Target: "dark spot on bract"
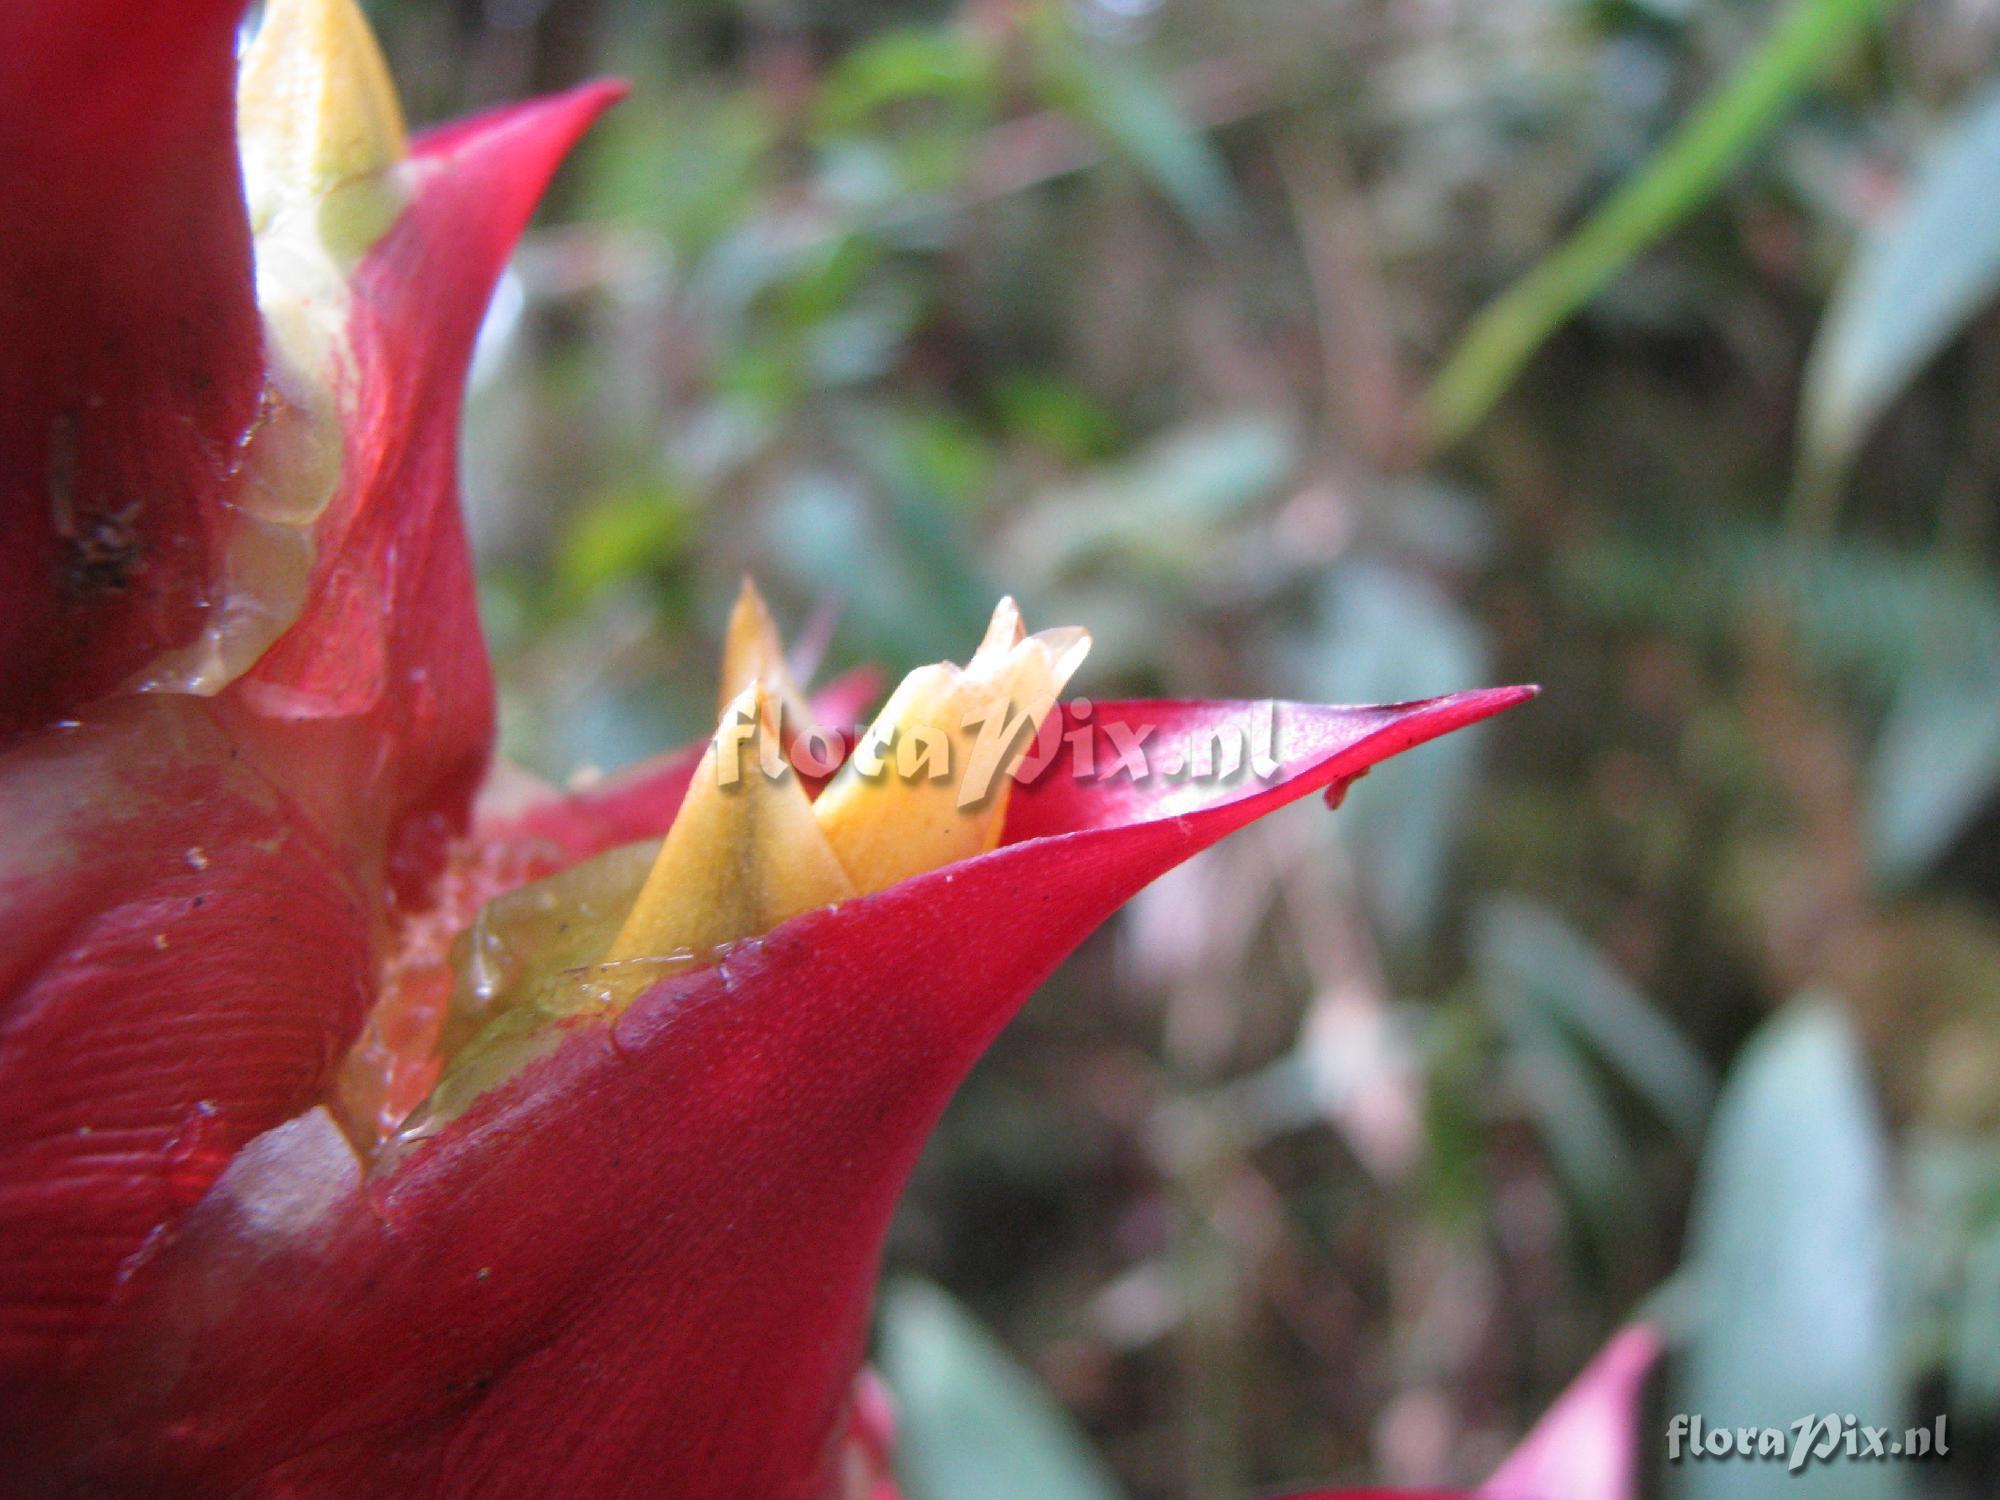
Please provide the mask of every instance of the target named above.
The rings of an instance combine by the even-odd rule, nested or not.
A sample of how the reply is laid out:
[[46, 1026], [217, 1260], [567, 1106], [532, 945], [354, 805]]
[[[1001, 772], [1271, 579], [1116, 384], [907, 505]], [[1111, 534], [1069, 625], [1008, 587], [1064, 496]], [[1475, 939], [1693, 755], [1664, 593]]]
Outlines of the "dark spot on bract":
[[123, 593], [143, 565], [144, 548], [135, 525], [140, 506], [136, 500], [114, 511], [102, 511], [78, 518], [73, 532], [65, 538], [67, 550], [63, 563], [65, 591], [73, 598], [85, 599]]

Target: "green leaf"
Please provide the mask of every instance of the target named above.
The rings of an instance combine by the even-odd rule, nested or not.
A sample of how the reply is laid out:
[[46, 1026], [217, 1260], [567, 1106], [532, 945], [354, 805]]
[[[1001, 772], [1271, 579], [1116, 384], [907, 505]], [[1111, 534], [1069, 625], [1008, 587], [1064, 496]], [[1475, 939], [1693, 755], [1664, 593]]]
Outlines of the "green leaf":
[[1615, 1257], [1624, 1252], [1639, 1225], [1637, 1193], [1642, 1176], [1639, 1157], [1600, 1080], [1572, 1036], [1554, 1024], [1548, 1016], [1513, 996], [1486, 995], [1506, 1037], [1506, 1062], [1522, 1104], [1547, 1149], [1557, 1175], [1602, 1249]]
[[898, 1470], [910, 1500], [1118, 1500], [1119, 1488], [1068, 1417], [1049, 1396], [963, 1308], [935, 1285], [912, 1280], [893, 1283], [883, 1296], [879, 1359], [898, 1404]]
[[699, 254], [750, 216], [771, 172], [780, 125], [773, 112], [750, 94], [711, 99], [690, 86], [665, 99], [641, 93], [607, 116], [582, 158], [585, 217], [653, 226], [667, 235], [682, 254]]
[[1905, 1180], [1909, 1214], [1902, 1236], [1902, 1273], [1912, 1362], [1919, 1371], [1944, 1373], [1954, 1405], [1983, 1412], [2000, 1408], [2000, 1342], [1992, 1337], [2000, 1322], [2000, 1141], [1993, 1137], [1918, 1130], [1909, 1144]]
[[[947, 405], [855, 403], [836, 410], [837, 431], [855, 463], [879, 490], [916, 512], [941, 509], [953, 513], [975, 511], [988, 499], [995, 464], [993, 446], [983, 430]], [[919, 520], [917, 533], [909, 538], [921, 552], [943, 545], [947, 555], [926, 559], [941, 564], [945, 572], [964, 573], [966, 545], [955, 520]], [[973, 598], [984, 597], [990, 582], [973, 569], [965, 581]]]
[[1245, 214], [1222, 157], [1199, 126], [1158, 79], [1104, 48], [1062, 60], [1050, 82], [1056, 102], [1095, 130], [1139, 168], [1194, 227], [1213, 234], [1240, 226]]
[[1599, 1057], [1622, 1076], [1666, 1122], [1688, 1136], [1700, 1131], [1715, 1088], [1709, 1067], [1680, 1031], [1605, 957], [1553, 913], [1531, 901], [1495, 897], [1482, 904], [1475, 921], [1472, 946], [1482, 982], [1503, 989], [1547, 1015], [1552, 1022], [1588, 1040]]
[[1633, 1131], [1606, 1087], [1605, 1068], [1618, 1073], [1667, 1120], [1688, 1133], [1699, 1127], [1712, 1089], [1706, 1067], [1685, 1041], [1604, 958], [1550, 913], [1524, 900], [1495, 899], [1482, 904], [1472, 930], [1472, 952], [1480, 1000], [1499, 1025], [1506, 1045], [1506, 1061], [1524, 1111], [1531, 1117], [1562, 1183], [1603, 1248], [1614, 1257], [1628, 1253], [1630, 1239], [1645, 1225], [1641, 1162]]
[[1218, 535], [1245, 510], [1268, 497], [1297, 462], [1299, 445], [1292, 428], [1272, 416], [1246, 415], [1193, 424], [1169, 432], [1122, 462], [1097, 468], [1084, 477], [1043, 492], [1019, 517], [1013, 540], [1018, 553], [1050, 577], [1069, 575], [1112, 560], [1164, 577], [1195, 577], [1214, 565]]
[[1900, 0], [1794, 0], [1776, 28], [1655, 154], [1639, 174], [1620, 187], [1573, 235], [1481, 313], [1440, 372], [1425, 398], [1427, 424], [1434, 443], [1448, 446], [1477, 426], [1544, 341], [1641, 253], [1709, 197], [1727, 174], [1864, 29]]
[[1683, 522], [1673, 528], [1648, 523], [1575, 549], [1563, 562], [1566, 588], [1579, 606], [1606, 620], [1658, 629], [1706, 649], [1729, 650], [1741, 642], [1746, 621], [1763, 619], [1779, 608], [1797, 641], [1803, 666], [1887, 699], [1915, 674], [1942, 667], [1972, 675], [1981, 665], [2000, 659], [2000, 592], [1994, 575], [1982, 567], [1942, 566], [1938, 555], [1851, 539], [1796, 539], [1756, 525], [1691, 526]]
[[1878, 416], [1924, 365], [2000, 292], [2000, 200], [1992, 189], [2000, 174], [2000, 85], [1983, 92], [1958, 118], [1927, 157], [1897, 211], [1863, 245], [1836, 291], [1812, 352], [1803, 404], [1799, 484], [1802, 495], [1824, 508]]
[[807, 470], [788, 477], [775, 496], [767, 533], [774, 556], [803, 593], [833, 598], [845, 605], [841, 636], [859, 654], [897, 673], [919, 664], [915, 643], [975, 639], [998, 589], [987, 581], [968, 554], [954, 514], [926, 498], [896, 495], [876, 501], [850, 477], [829, 471]]
[[997, 83], [991, 49], [972, 31], [909, 28], [890, 31], [868, 41], [840, 59], [823, 84], [814, 105], [819, 127], [834, 132], [865, 127], [879, 110], [914, 100], [938, 100], [957, 104], [981, 114], [991, 105]]
[[[1805, 1416], [1851, 1413], [1863, 1424], [1901, 1429], [1906, 1421], [1889, 1277], [1892, 1205], [1882, 1129], [1851, 1024], [1832, 1004], [1805, 1000], [1792, 1005], [1754, 1037], [1728, 1080], [1718, 1104], [1698, 1189], [1688, 1270], [1693, 1317], [1671, 1413], [1699, 1414], [1708, 1427], [1787, 1427]], [[1684, 1461], [1670, 1469], [1670, 1500], [1763, 1500], [1779, 1492], [1795, 1500], [1889, 1500], [1903, 1494], [1904, 1475], [1895, 1464], [1833, 1460], [1791, 1475], [1772, 1460]]]
[[2000, 664], [1990, 659], [1974, 663], [1943, 661], [1921, 665], [1897, 689], [1870, 761], [1867, 804], [1870, 855], [1874, 873], [1887, 886], [1903, 885], [1920, 876], [1947, 850], [2000, 786]]
[[1957, 1328], [1948, 1371], [1954, 1397], [1979, 1411], [1991, 1411], [2000, 1405], [2000, 1342], [1992, 1338], [1992, 1330], [2000, 1324], [2000, 1227], [1989, 1227], [1967, 1254], [1961, 1324]]
[[662, 570], [681, 556], [696, 534], [700, 519], [683, 494], [659, 481], [636, 479], [597, 498], [573, 519], [562, 538], [555, 564], [557, 595], [571, 605], [580, 604], [633, 578]]
[[989, 392], [999, 423], [1009, 435], [1044, 445], [1068, 463], [1081, 463], [1107, 457], [1118, 445], [1121, 435], [1116, 418], [1072, 383], [1045, 374], [1015, 373], [996, 377]]

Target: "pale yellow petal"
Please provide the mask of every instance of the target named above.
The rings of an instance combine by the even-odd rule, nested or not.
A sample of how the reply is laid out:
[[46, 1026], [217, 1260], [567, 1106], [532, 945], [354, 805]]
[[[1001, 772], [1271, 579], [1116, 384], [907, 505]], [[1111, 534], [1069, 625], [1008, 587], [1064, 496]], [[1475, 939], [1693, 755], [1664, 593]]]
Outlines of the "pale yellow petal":
[[1003, 600], [973, 661], [963, 669], [947, 663], [919, 669], [905, 678], [813, 808], [832, 848], [858, 889], [866, 893], [993, 848], [1002, 833], [1012, 773], [1034, 742], [1035, 732], [1089, 649], [1089, 634], [1076, 628], [1025, 635], [1013, 600]]
[[791, 917], [855, 894], [816, 820], [802, 785], [787, 766], [760, 764], [759, 747], [775, 740], [776, 699], [761, 683], [753, 683], [734, 699], [697, 771], [647, 881], [607, 956], [612, 964], [684, 951], [699, 954], [734, 940], [764, 932]]
[[268, 0], [261, 24], [242, 61], [238, 90], [238, 134], [253, 227], [260, 231], [293, 206], [320, 206], [336, 188], [382, 173], [407, 155], [407, 137], [400, 103], [380, 48], [356, 0]]
[[1004, 596], [997, 605], [989, 623], [986, 633], [974, 654], [973, 665], [975, 669], [980, 661], [1002, 657], [1026, 638], [1025, 622], [1016, 602], [1011, 596]]
[[760, 681], [779, 701], [787, 741], [815, 727], [807, 702], [786, 664], [782, 639], [767, 605], [752, 581], [746, 575], [731, 614], [725, 638], [717, 712], [722, 713], [752, 684]]

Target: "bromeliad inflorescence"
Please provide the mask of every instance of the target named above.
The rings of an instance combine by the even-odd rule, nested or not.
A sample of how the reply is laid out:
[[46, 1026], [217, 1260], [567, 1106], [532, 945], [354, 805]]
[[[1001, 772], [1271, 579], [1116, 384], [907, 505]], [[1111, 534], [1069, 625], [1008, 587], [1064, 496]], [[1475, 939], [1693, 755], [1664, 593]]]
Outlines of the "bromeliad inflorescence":
[[[700, 757], [664, 838], [621, 846], [486, 902], [449, 950], [450, 1000], [392, 994], [345, 1073], [334, 1111], [365, 1151], [386, 1133], [430, 1134], [473, 1099], [560, 1039], [554, 1024], [570, 1016], [611, 1016], [660, 980], [813, 910], [881, 891], [909, 878], [988, 852], [1001, 841], [1013, 778], [1090, 645], [1087, 633], [1073, 628], [1028, 634], [1014, 600], [1003, 600], [965, 668], [946, 661], [909, 673], [850, 749], [839, 729], [821, 726], [787, 665], [781, 639], [762, 597], [747, 580], [730, 619], [722, 662], [718, 729]], [[430, 1098], [412, 1110], [410, 1093], [419, 1084]]]
[[[239, 70], [239, 0], [15, 0], [0, 10], [0, 580], [0, 809], [0, 1489], [13, 1494], [676, 1496], [676, 1500], [843, 1500], [881, 1483], [879, 1403], [859, 1377], [880, 1244], [908, 1170], [959, 1080], [1047, 972], [1138, 888], [1240, 825], [1528, 696], [1508, 688], [1385, 707], [1057, 701], [1088, 644], [1079, 631], [1026, 632], [1008, 603], [968, 663], [912, 673], [837, 768], [797, 752], [860, 707], [849, 687], [811, 701], [791, 680], [763, 606], [747, 592], [729, 632], [716, 737], [580, 792], [529, 788], [492, 768], [493, 696], [454, 486], [465, 365], [494, 278], [556, 161], [617, 90], [601, 85], [406, 138], [389, 78], [353, 0], [272, 0]], [[1272, 774], [1224, 779], [1119, 776], [1097, 746], [1231, 733], [1267, 725]], [[1050, 761], [1031, 783], [1009, 777], [1036, 725]]]

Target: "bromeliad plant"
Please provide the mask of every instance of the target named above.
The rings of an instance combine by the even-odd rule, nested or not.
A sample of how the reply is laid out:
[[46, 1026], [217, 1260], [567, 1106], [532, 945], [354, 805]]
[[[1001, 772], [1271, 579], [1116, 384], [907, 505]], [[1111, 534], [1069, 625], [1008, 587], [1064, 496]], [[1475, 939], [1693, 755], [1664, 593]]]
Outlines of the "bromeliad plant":
[[1238, 826], [1526, 696], [1510, 688], [1380, 708], [1277, 707], [1268, 777], [1145, 774], [1132, 749], [1260, 734], [1254, 704], [1058, 702], [1089, 641], [1080, 630], [1028, 634], [1008, 602], [970, 660], [906, 678], [841, 768], [794, 769], [818, 725], [860, 707], [854, 685], [810, 703], [791, 681], [769, 616], [747, 590], [729, 631], [716, 739], [580, 794], [524, 792], [489, 766], [494, 706], [453, 480], [465, 366], [491, 284], [554, 164], [617, 90], [599, 85], [406, 139], [394, 91], [352, 0], [275, 0], [238, 66], [239, 0], [14, 0], [0, 12], [0, 485], [4, 485], [0, 675], [0, 1006], [0, 1488], [9, 1493], [341, 1495], [670, 1495], [679, 1500], [832, 1500], [887, 1493], [881, 1404], [861, 1371], [869, 1296], [888, 1216], [927, 1132], [982, 1049], [1056, 962], [1142, 885]]

